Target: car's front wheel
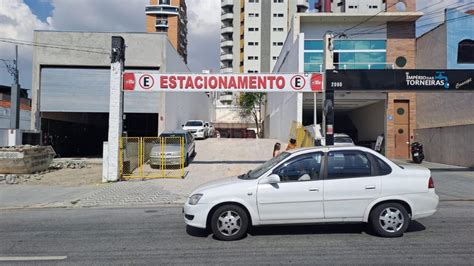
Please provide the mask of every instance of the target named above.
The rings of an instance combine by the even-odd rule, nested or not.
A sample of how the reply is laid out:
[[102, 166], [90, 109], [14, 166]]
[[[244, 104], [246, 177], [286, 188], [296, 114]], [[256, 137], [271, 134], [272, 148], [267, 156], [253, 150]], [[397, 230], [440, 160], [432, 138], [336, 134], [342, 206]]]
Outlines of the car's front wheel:
[[406, 209], [403, 205], [395, 202], [391, 202], [382, 204], [373, 209], [370, 215], [370, 222], [376, 234], [383, 237], [397, 237], [402, 236], [407, 229], [410, 222], [410, 218]]
[[230, 241], [237, 240], [243, 237], [247, 232], [249, 220], [247, 213], [240, 207], [235, 205], [223, 205], [216, 210], [213, 214], [211, 220], [211, 228], [214, 235], [217, 239], [226, 241]]

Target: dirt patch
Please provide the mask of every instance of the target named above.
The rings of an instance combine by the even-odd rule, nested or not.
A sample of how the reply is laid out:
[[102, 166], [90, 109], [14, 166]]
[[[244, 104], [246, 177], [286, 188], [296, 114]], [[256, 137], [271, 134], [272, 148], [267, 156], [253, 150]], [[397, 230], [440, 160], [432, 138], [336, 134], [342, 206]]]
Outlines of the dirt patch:
[[55, 159], [48, 170], [46, 171], [28, 175], [17, 175], [15, 184], [23, 185], [21, 184], [30, 185], [66, 186], [70, 187], [92, 185], [102, 183], [102, 167], [101, 160], [79, 159], [67, 160], [69, 159]]

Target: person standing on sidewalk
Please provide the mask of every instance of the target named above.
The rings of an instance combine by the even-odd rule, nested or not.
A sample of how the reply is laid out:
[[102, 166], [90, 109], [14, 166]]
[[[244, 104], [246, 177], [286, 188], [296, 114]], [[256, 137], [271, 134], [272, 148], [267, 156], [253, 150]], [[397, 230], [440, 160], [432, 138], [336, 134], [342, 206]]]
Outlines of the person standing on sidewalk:
[[273, 156], [274, 157], [278, 156], [281, 152], [281, 144], [278, 142], [274, 145]]
[[287, 151], [293, 149], [297, 148], [296, 147], [296, 139], [292, 138], [290, 138], [289, 144], [288, 144], [286, 149]]

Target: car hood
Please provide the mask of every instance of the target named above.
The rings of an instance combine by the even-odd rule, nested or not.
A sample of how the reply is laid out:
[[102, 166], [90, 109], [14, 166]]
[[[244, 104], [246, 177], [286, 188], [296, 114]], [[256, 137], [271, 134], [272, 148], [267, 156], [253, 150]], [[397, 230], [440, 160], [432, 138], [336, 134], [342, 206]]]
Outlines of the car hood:
[[185, 126], [184, 125], [183, 130], [198, 129], [202, 129], [205, 127], [203, 126]]
[[244, 183], [248, 183], [256, 180], [253, 180], [241, 179], [236, 176], [232, 176], [234, 177], [229, 177], [223, 178], [205, 183], [194, 190], [191, 194], [200, 193], [212, 190], [220, 190], [220, 189], [225, 187], [230, 186], [237, 188], [240, 184]]

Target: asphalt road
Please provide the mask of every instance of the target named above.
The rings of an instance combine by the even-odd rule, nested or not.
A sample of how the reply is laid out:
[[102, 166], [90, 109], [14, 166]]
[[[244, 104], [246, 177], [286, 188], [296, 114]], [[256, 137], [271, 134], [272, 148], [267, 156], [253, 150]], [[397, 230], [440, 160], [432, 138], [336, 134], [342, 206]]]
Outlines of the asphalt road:
[[[411, 224], [409, 231], [402, 238], [386, 239], [374, 236], [362, 225], [325, 225], [265, 227], [254, 229], [245, 239], [234, 242], [223, 242], [215, 240], [212, 236], [201, 231], [191, 230], [191, 235], [187, 231], [182, 219], [180, 208], [172, 207], [150, 208], [80, 209], [45, 209], [0, 211], [0, 261], [7, 259], [31, 259], [35, 265], [74, 264], [196, 264], [377, 264], [429, 264], [474, 265], [474, 201], [445, 201], [440, 204], [439, 212], [432, 216]], [[19, 261], [20, 265], [26, 261]]]

